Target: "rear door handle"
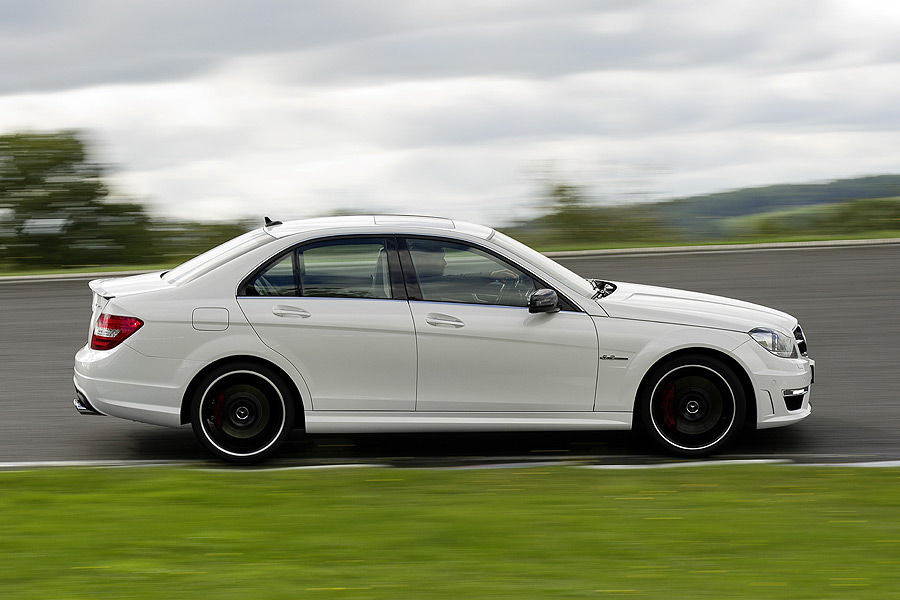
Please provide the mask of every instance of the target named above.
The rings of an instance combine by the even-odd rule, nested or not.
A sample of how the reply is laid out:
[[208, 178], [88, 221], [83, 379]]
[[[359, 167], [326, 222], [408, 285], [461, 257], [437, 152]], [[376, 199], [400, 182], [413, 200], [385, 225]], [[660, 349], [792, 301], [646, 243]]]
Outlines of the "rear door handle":
[[448, 315], [437, 313], [430, 313], [426, 315], [425, 322], [433, 326], [442, 327], [460, 328], [464, 326], [464, 322], [454, 317]]
[[311, 316], [311, 313], [304, 309], [296, 307], [281, 305], [277, 305], [272, 308], [272, 313], [276, 316], [290, 318], [307, 318]]

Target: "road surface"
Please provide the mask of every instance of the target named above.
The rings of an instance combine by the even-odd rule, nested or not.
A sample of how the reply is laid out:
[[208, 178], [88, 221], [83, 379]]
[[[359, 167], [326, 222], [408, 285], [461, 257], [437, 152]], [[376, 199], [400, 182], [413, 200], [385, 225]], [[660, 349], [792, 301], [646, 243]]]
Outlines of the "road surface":
[[[735, 297], [781, 309], [798, 317], [808, 337], [811, 356], [817, 360], [817, 379], [812, 398], [813, 416], [792, 427], [749, 433], [724, 453], [724, 457], [787, 458], [802, 462], [900, 460], [900, 245], [881, 246], [652, 255], [609, 255], [560, 260], [584, 276], [669, 286]], [[0, 462], [67, 460], [205, 460], [207, 456], [194, 441], [190, 428], [168, 429], [105, 417], [79, 416], [72, 407], [72, 356], [87, 338], [90, 294], [85, 281], [38, 281], [0, 283], [0, 404]], [[595, 462], [656, 461], [661, 457], [644, 439], [626, 432], [564, 433], [296, 436], [279, 456], [278, 463], [389, 462], [400, 465], [431, 465], [573, 458]]]

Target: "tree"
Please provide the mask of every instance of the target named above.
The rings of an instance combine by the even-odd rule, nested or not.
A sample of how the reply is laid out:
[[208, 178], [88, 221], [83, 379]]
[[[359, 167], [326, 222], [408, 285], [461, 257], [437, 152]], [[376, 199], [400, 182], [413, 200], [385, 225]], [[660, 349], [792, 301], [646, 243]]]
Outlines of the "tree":
[[103, 167], [88, 156], [85, 144], [75, 131], [46, 133], [22, 133], [0, 136], [0, 206], [3, 222], [1, 230], [4, 262], [25, 266], [70, 266], [115, 263], [151, 262], [156, 255], [153, 232], [148, 217], [140, 204], [108, 201], [109, 190], [103, 179]]

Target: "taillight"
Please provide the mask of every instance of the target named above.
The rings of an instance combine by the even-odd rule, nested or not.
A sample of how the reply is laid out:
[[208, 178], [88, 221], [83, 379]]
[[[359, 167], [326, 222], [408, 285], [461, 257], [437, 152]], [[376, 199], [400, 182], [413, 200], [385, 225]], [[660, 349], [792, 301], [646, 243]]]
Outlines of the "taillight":
[[91, 342], [91, 348], [97, 350], [109, 350], [117, 346], [134, 333], [143, 325], [143, 321], [137, 318], [112, 315], [104, 313], [99, 317], [97, 322], [94, 327]]

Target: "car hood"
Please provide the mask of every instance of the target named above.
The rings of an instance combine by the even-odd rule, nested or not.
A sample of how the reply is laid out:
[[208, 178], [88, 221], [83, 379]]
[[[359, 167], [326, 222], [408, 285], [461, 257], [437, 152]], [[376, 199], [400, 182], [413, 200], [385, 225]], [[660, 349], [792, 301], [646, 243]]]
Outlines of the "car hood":
[[158, 271], [139, 275], [93, 280], [88, 283], [91, 290], [101, 296], [108, 298], [119, 297], [163, 289], [168, 289], [173, 286], [161, 278], [161, 272]]
[[758, 327], [773, 328], [790, 334], [797, 325], [797, 319], [790, 315], [767, 307], [725, 297], [676, 289], [627, 283], [613, 282], [617, 287], [614, 293], [597, 301], [610, 317], [653, 321], [732, 330], [746, 332]]

